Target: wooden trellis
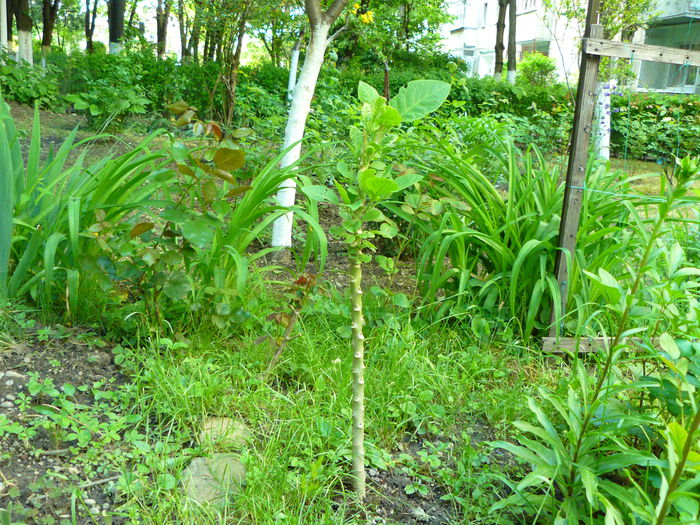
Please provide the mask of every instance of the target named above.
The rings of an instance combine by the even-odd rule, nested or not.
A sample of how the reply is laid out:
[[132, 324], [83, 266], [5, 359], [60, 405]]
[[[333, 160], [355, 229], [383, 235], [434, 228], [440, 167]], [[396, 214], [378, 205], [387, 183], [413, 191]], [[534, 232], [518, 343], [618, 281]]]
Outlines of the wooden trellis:
[[[555, 266], [555, 273], [561, 292], [561, 308], [562, 316], [566, 314], [569, 272], [566, 253], [574, 254], [576, 249], [576, 239], [579, 227], [591, 135], [593, 130], [593, 121], [595, 104], [597, 99], [596, 89], [601, 56], [632, 59], [689, 66], [700, 66], [700, 52], [661, 46], [611, 41], [603, 39], [603, 27], [598, 23], [600, 0], [589, 0], [582, 46], [582, 53], [570, 149]], [[575, 351], [592, 351], [605, 345], [604, 338], [595, 338], [591, 344], [585, 345], [580, 344], [577, 339], [556, 337], [558, 319], [553, 318], [550, 334], [544, 341], [544, 347], [548, 352]]]

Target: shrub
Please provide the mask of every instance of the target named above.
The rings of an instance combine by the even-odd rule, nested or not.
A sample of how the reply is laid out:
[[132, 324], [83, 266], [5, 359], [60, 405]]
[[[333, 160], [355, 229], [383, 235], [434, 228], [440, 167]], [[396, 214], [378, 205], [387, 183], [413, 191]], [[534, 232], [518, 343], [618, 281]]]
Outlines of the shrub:
[[557, 83], [555, 62], [552, 58], [540, 53], [535, 52], [533, 53], [526, 53], [522, 60], [518, 65], [519, 73], [517, 79], [522, 83], [526, 83], [533, 86], [539, 86], [546, 87], [551, 85]]
[[60, 100], [58, 84], [57, 71], [52, 66], [46, 69], [30, 66], [24, 62], [20, 64], [12, 60], [6, 54], [0, 57], [4, 65], [0, 65], [0, 95], [6, 99], [27, 105], [37, 104], [42, 108], [48, 109], [55, 108], [59, 105]]

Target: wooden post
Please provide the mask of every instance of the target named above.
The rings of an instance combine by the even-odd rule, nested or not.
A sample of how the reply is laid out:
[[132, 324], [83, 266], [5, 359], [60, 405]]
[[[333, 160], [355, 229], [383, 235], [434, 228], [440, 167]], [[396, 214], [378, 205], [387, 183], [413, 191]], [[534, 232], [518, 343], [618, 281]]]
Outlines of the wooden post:
[[[566, 253], [574, 257], [576, 246], [576, 239], [579, 226], [583, 195], [592, 129], [592, 123], [596, 99], [596, 86], [600, 61], [600, 56], [587, 53], [584, 48], [582, 53], [568, 165], [558, 241], [558, 248], [555, 261], [555, 274], [560, 287], [561, 299], [561, 312], [562, 318], [566, 313], [569, 274]], [[599, 0], [589, 0], [584, 34], [584, 38], [602, 38], [603, 34], [602, 26], [598, 25]], [[561, 320], [556, 318], [555, 311], [553, 308], [550, 335], [555, 336], [558, 332], [558, 324]]]

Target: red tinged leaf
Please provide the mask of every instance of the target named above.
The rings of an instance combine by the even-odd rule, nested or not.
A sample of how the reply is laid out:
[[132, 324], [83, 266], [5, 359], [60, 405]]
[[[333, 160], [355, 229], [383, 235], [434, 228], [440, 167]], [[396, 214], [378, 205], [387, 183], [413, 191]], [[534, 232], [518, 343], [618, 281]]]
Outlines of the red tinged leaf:
[[205, 131], [205, 135], [213, 134], [216, 139], [220, 141], [223, 136], [223, 133], [219, 125], [212, 121], [211, 121], [206, 124]]
[[130, 238], [134, 238], [139, 236], [153, 229], [154, 228], [154, 224], [150, 222], [143, 222], [135, 225], [132, 229], [130, 233]]

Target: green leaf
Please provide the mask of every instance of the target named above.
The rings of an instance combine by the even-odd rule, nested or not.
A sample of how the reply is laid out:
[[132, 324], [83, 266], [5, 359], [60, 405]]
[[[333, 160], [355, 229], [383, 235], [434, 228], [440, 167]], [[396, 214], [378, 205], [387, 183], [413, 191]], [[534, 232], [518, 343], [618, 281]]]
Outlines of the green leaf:
[[182, 230], [184, 237], [192, 244], [198, 247], [203, 248], [207, 247], [212, 242], [214, 234], [209, 224], [205, 221], [201, 219], [196, 219], [192, 220], [189, 220], [183, 223]]
[[392, 223], [385, 222], [380, 225], [380, 233], [383, 237], [388, 238], [394, 238], [398, 233], [398, 229], [396, 225]]
[[245, 159], [245, 153], [243, 150], [227, 148], [221, 148], [215, 152], [213, 160], [217, 168], [228, 171], [231, 171], [239, 169], [244, 165]]
[[394, 179], [398, 187], [396, 191], [400, 191], [409, 187], [419, 182], [423, 179], [422, 175], [417, 174], [409, 174], [403, 175]]
[[392, 298], [392, 303], [396, 306], [402, 308], [409, 308], [412, 304], [406, 295], [402, 293], [397, 293]]
[[390, 196], [393, 193], [398, 190], [398, 185], [393, 180], [382, 177], [375, 176], [371, 176], [364, 179], [364, 190], [373, 200], [380, 200]]
[[371, 105], [380, 97], [379, 93], [373, 87], [366, 83], [361, 80], [358, 85], [358, 98], [363, 102]]
[[331, 189], [321, 185], [308, 185], [300, 187], [301, 191], [311, 199], [318, 202], [329, 202], [336, 205], [340, 203], [338, 196]]
[[191, 285], [186, 275], [180, 272], [176, 272], [170, 276], [163, 286], [163, 292], [166, 296], [174, 301], [179, 301], [185, 298], [187, 294], [191, 291]]
[[660, 346], [671, 358], [675, 360], [680, 357], [680, 350], [677, 344], [671, 335], [667, 333], [663, 333], [658, 340]]
[[439, 108], [447, 97], [450, 91], [450, 84], [441, 81], [433, 80], [415, 80], [402, 87], [397, 95], [391, 99], [390, 105], [397, 109], [403, 121], [412, 121], [420, 119]]
[[400, 125], [402, 120], [400, 115], [397, 109], [391, 106], [386, 106], [382, 111], [377, 121], [382, 127], [387, 128], [395, 127]]

